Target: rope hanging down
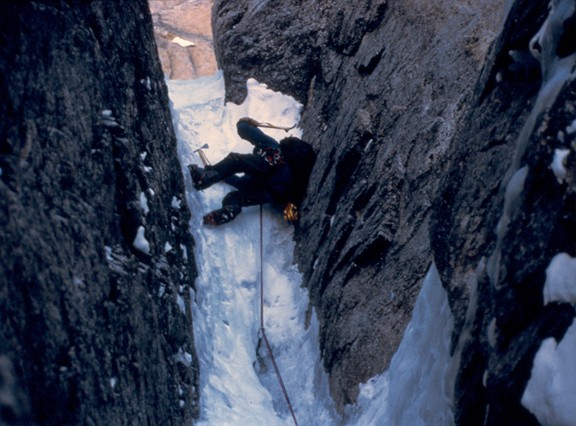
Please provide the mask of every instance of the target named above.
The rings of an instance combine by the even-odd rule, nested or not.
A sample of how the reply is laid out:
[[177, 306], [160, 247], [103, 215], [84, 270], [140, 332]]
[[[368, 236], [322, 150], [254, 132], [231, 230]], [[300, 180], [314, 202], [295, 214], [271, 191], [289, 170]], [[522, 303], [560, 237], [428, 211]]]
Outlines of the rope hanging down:
[[281, 388], [294, 422], [296, 426], [298, 426], [298, 423], [295, 414], [282, 378], [270, 345], [265, 333], [264, 320], [264, 291], [263, 268], [263, 206], [260, 204], [260, 327], [259, 331], [265, 344]]

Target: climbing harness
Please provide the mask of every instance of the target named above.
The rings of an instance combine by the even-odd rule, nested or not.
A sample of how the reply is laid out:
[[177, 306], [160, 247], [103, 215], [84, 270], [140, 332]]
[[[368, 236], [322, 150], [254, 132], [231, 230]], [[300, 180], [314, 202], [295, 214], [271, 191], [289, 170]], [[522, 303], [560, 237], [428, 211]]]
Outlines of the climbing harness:
[[280, 148], [266, 147], [268, 148], [256, 148], [254, 151], [255, 155], [262, 157], [269, 165], [275, 167], [284, 164], [284, 159], [281, 152]]
[[289, 397], [272, 351], [271, 346], [266, 336], [264, 324], [264, 294], [263, 263], [263, 205], [260, 205], [260, 324], [259, 333], [264, 341], [273, 366], [285, 399], [294, 422], [296, 426], [299, 426]]
[[[284, 206], [283, 213], [283, 217], [285, 221], [290, 222], [296, 222], [299, 218], [299, 214], [298, 209], [296, 205], [290, 202], [289, 202]], [[271, 128], [276, 129], [284, 130], [286, 132], [295, 128], [296, 124], [292, 126], [288, 127], [277, 126], [270, 123], [262, 123], [249, 117], [250, 122], [257, 127]], [[270, 164], [275, 165], [278, 163], [283, 164], [284, 160], [278, 149], [278, 156], [281, 160], [278, 162], [270, 162], [265, 156], [265, 158]]]

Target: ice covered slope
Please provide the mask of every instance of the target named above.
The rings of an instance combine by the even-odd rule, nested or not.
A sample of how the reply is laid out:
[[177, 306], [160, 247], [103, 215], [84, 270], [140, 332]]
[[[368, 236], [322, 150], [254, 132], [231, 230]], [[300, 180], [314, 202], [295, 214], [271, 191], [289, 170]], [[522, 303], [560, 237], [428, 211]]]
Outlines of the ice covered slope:
[[[220, 206], [220, 200], [230, 188], [221, 183], [202, 192], [193, 190], [185, 165], [200, 162], [195, 150], [205, 144], [210, 145], [205, 154], [214, 163], [231, 151], [247, 152], [251, 146], [236, 135], [235, 124], [240, 117], [250, 116], [258, 120], [290, 126], [299, 120], [300, 105], [291, 98], [271, 91], [254, 81], [248, 82], [248, 98], [242, 105], [224, 104], [223, 79], [219, 73], [212, 77], [191, 81], [168, 81], [181, 161], [187, 189], [187, 200], [192, 212], [190, 230], [196, 242], [195, 256], [200, 270], [194, 301], [194, 329], [201, 370], [201, 425], [273, 425], [294, 424], [268, 359], [257, 355], [260, 319], [260, 211], [258, 207], [248, 208], [233, 222], [218, 228], [206, 228], [201, 225], [202, 214]], [[264, 295], [264, 324], [300, 425], [354, 425], [404, 424], [443, 425], [451, 423], [451, 363], [448, 344], [453, 322], [444, 291], [434, 264], [428, 272], [410, 324], [389, 371], [363, 385], [358, 405], [348, 407], [345, 419], [335, 414], [318, 348], [318, 324], [314, 313], [310, 315], [307, 291], [301, 287], [301, 276], [292, 258], [293, 246], [291, 226], [283, 221], [280, 214], [265, 206], [263, 211]], [[283, 131], [268, 132], [279, 139], [286, 135]]]
[[[222, 182], [200, 193], [194, 190], [185, 165], [201, 162], [194, 150], [207, 143], [206, 156], [214, 163], [231, 151], [248, 152], [252, 147], [236, 135], [236, 123], [239, 118], [249, 116], [261, 121], [290, 126], [299, 120], [300, 105], [291, 98], [271, 91], [254, 81], [248, 83], [249, 96], [242, 105], [224, 104], [223, 76], [219, 73], [214, 76], [192, 81], [168, 81], [172, 108], [187, 191], [187, 200], [192, 212], [190, 228], [196, 243], [195, 254], [199, 272], [193, 304], [194, 330], [201, 371], [201, 416], [198, 424], [213, 425], [273, 425], [294, 424], [268, 358], [257, 356], [260, 322], [260, 207], [246, 208], [236, 220], [219, 228], [206, 228], [201, 225], [202, 215], [220, 206], [221, 199], [230, 188]], [[328, 392], [327, 379], [321, 365], [318, 347], [318, 324], [314, 315], [307, 317], [308, 299], [307, 291], [301, 287], [301, 276], [292, 258], [293, 247], [292, 226], [284, 222], [280, 213], [264, 206], [263, 219], [264, 325], [299, 424], [332, 425], [337, 423]], [[287, 135], [282, 131], [266, 131], [272, 136], [279, 139]], [[290, 134], [300, 135], [298, 129]]]

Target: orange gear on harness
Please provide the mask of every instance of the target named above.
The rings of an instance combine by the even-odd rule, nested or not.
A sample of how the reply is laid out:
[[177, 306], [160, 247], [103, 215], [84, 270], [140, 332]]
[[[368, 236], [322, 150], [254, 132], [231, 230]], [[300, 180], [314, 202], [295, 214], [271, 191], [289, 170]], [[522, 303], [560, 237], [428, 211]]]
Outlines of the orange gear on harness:
[[298, 221], [299, 217], [299, 214], [297, 206], [292, 203], [288, 202], [285, 206], [283, 211], [283, 215], [284, 219], [285, 220], [289, 222], [294, 222]]

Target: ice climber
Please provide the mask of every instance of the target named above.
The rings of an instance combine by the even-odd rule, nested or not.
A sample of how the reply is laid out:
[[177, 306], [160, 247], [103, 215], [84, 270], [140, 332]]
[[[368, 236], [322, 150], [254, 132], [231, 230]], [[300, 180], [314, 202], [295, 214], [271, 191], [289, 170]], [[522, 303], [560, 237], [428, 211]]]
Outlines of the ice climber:
[[214, 226], [230, 222], [241, 212], [242, 207], [265, 204], [271, 204], [283, 208], [285, 217], [290, 220], [297, 220], [297, 207], [305, 196], [308, 179], [315, 160], [315, 153], [310, 145], [296, 137], [287, 137], [278, 142], [257, 127], [263, 125], [250, 118], [242, 118], [237, 123], [237, 131], [240, 137], [254, 145], [253, 152], [244, 154], [232, 152], [219, 162], [213, 165], [208, 165], [203, 168], [191, 164], [189, 168], [194, 186], [198, 190], [203, 190], [222, 180], [236, 188], [225, 196], [222, 201], [222, 208], [204, 215], [203, 224]]

